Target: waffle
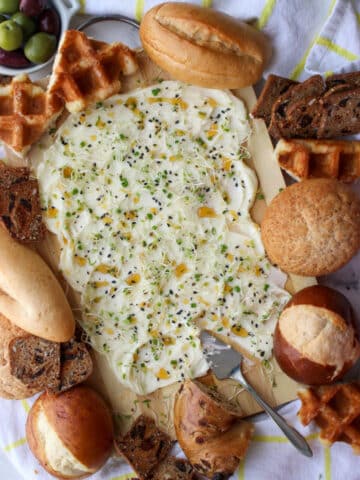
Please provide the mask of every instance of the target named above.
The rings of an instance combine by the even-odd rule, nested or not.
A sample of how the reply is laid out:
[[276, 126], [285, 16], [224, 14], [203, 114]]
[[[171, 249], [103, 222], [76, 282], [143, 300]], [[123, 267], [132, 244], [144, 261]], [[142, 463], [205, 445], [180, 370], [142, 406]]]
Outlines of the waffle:
[[308, 425], [311, 421], [315, 421], [320, 428], [320, 440], [326, 445], [330, 445], [338, 441], [350, 444], [356, 454], [360, 454], [360, 385], [357, 381], [352, 383], [323, 386], [300, 391], [298, 395], [303, 403], [298, 414], [303, 425]]
[[59, 99], [47, 94], [40, 86], [33, 84], [26, 75], [14, 77], [11, 82], [5, 85], [0, 85], [0, 140], [18, 154], [23, 155], [28, 151], [32, 144], [38, 140], [42, 135], [61, 113], [63, 109], [63, 102]]
[[109, 44], [88, 38], [83, 32], [69, 30], [63, 35], [55, 61], [49, 85], [49, 93], [58, 95], [64, 100], [67, 110], [71, 112], [78, 112], [84, 109], [89, 104], [101, 101], [119, 92], [121, 87], [120, 75], [130, 75], [137, 70], [135, 55], [128, 47], [120, 43]]
[[275, 153], [276, 158], [280, 166], [293, 177], [298, 180], [303, 180], [309, 178], [333, 178], [345, 182], [351, 182], [360, 177], [360, 141], [313, 140], [289, 140], [281, 139], [276, 146]]

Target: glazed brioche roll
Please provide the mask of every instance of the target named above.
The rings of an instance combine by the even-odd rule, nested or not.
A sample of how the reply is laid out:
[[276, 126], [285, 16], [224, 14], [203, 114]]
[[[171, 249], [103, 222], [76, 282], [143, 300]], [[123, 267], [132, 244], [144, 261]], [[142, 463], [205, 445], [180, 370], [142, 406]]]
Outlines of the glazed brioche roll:
[[143, 46], [149, 57], [163, 69], [172, 75], [175, 79], [201, 86], [212, 88], [239, 88], [254, 84], [261, 78], [265, 65], [270, 55], [269, 42], [263, 34], [251, 26], [232, 17], [215, 10], [184, 3], [164, 3], [153, 8], [144, 16], [140, 28], [140, 35]]
[[50, 269], [41, 257], [31, 249], [15, 241], [4, 228], [0, 227], [0, 312], [14, 324], [27, 332], [50, 341], [59, 342], [66, 342], [74, 335], [75, 327], [75, 321], [68, 301], [59, 283]]

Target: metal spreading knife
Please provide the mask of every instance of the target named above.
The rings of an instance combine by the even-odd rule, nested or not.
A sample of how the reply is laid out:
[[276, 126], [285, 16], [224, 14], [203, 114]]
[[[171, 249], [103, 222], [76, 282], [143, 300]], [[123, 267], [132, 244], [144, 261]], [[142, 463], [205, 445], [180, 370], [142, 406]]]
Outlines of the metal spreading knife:
[[308, 457], [313, 457], [312, 450], [303, 436], [294, 428], [287, 423], [285, 419], [270, 406], [256, 391], [248, 382], [242, 373], [241, 368], [243, 358], [242, 354], [223, 342], [216, 338], [206, 331], [201, 331], [201, 339], [205, 354], [213, 372], [219, 380], [228, 379], [233, 379], [239, 382], [245, 390], [249, 392], [257, 402], [274, 421], [293, 445], [304, 455]]

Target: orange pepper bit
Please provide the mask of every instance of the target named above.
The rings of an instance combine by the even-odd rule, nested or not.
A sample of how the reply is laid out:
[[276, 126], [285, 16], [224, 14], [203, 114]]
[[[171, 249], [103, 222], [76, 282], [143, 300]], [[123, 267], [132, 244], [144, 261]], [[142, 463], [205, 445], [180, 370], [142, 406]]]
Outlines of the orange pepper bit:
[[140, 282], [141, 278], [141, 277], [138, 273], [134, 273], [134, 274], [129, 275], [126, 280], [126, 283], [129, 285], [134, 285]]
[[248, 333], [242, 326], [236, 325], [231, 328], [232, 333], [236, 335], [236, 336], [243, 337], [247, 337], [248, 335]]
[[203, 218], [216, 218], [217, 216], [217, 215], [214, 209], [210, 207], [204, 206], [198, 208], [197, 213], [198, 217]]
[[182, 263], [178, 265], [177, 265], [175, 269], [175, 275], [178, 279], [180, 277], [188, 271], [186, 264]]
[[163, 368], [160, 368], [157, 374], [157, 378], [160, 379], [165, 380], [170, 378], [170, 374]]

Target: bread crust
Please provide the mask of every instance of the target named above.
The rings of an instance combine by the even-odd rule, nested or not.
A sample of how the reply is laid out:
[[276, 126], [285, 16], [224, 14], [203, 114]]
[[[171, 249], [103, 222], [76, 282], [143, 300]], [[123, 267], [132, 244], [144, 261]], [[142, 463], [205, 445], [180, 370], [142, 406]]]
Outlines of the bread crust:
[[144, 49], [152, 60], [176, 79], [209, 88], [239, 88], [253, 84], [260, 79], [266, 63], [270, 55], [269, 43], [264, 35], [252, 27], [225, 14], [194, 5], [172, 2], [154, 6], [144, 17], [140, 26], [140, 36]]
[[[360, 355], [360, 347], [357, 334], [355, 329], [351, 306], [347, 299], [340, 293], [328, 287], [316, 285], [304, 289], [294, 295], [285, 307], [276, 326], [274, 334], [274, 355], [282, 370], [289, 376], [298, 382], [310, 385], [321, 385], [331, 383], [341, 378], [354, 364]], [[327, 313], [327, 323], [335, 322], [334, 329], [326, 329], [327, 325], [323, 325], [323, 329], [320, 333], [322, 341], [320, 346], [317, 342], [317, 348], [327, 352], [328, 364], [318, 362], [307, 356], [288, 340], [281, 329], [281, 319], [285, 320], [283, 312], [294, 312], [293, 307], [303, 308], [300, 318], [298, 309], [297, 316], [292, 318], [297, 324], [308, 315], [307, 305], [317, 310], [323, 315]], [[349, 355], [340, 368], [340, 364], [330, 364], [335, 357], [332, 353], [337, 348], [342, 357]], [[331, 337], [324, 337], [324, 331], [332, 332]], [[342, 338], [353, 338], [350, 346], [349, 340], [343, 343]], [[336, 341], [336, 335], [341, 335], [341, 341]], [[347, 329], [353, 329], [352, 333]], [[308, 355], [311, 350], [307, 349]], [[317, 353], [313, 351], [313, 355]]]
[[[91, 388], [81, 385], [59, 395], [44, 393], [37, 399], [29, 413], [26, 425], [26, 433], [29, 447], [44, 468], [52, 475], [60, 479], [79, 478], [84, 478], [96, 472], [106, 461], [109, 457], [113, 446], [113, 424], [110, 409], [98, 393]], [[45, 450], [38, 433], [37, 424], [41, 412], [44, 412], [48, 421], [64, 445], [78, 461], [87, 467], [91, 471], [81, 476], [62, 475], [50, 466], [46, 457]]]
[[74, 335], [75, 323], [71, 308], [59, 283], [50, 269], [38, 254], [29, 248], [16, 242], [4, 228], [0, 227], [0, 312], [16, 325], [29, 333], [48, 340], [58, 342], [66, 342]]
[[30, 397], [41, 391], [43, 389], [30, 384], [26, 385], [11, 374], [11, 367], [9, 346], [12, 340], [22, 336], [26, 335], [26, 332], [14, 325], [0, 313], [0, 397], [8, 399], [22, 399]]
[[261, 225], [261, 235], [267, 253], [272, 263], [278, 265], [284, 272], [307, 276], [315, 276], [324, 275], [335, 271], [348, 262], [357, 252], [360, 247], [360, 199], [349, 187], [336, 180], [330, 179], [309, 179], [286, 188], [273, 199], [267, 209]]

